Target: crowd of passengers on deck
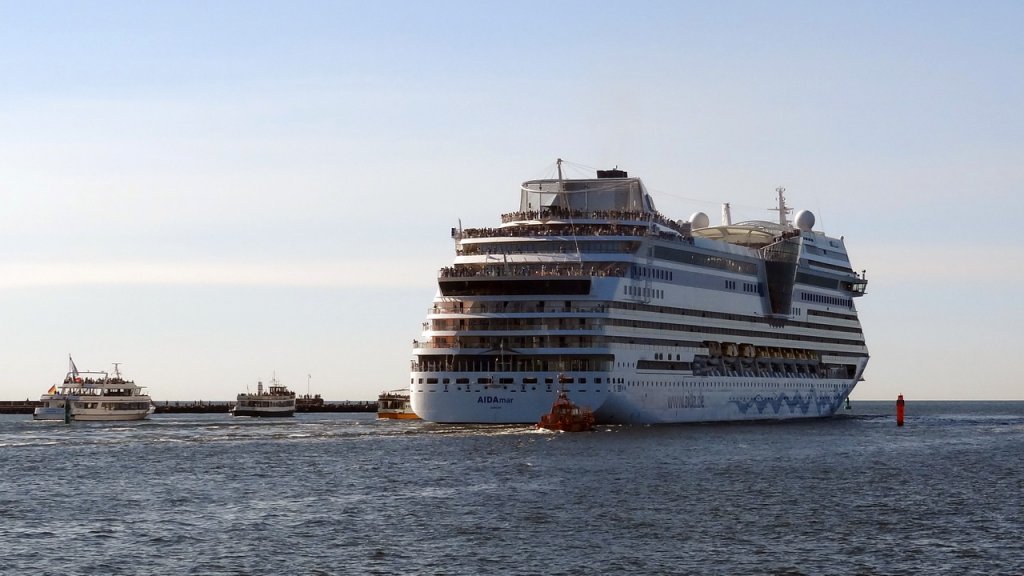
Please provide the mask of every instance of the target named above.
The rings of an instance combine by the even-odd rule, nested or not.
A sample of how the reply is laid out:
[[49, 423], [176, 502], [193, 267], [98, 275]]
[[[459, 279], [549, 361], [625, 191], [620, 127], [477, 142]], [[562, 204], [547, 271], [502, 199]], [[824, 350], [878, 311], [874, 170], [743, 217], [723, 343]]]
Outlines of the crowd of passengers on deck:
[[100, 383], [119, 384], [127, 382], [120, 378], [96, 379], [89, 377], [84, 378], [78, 377], [67, 376], [63, 382], [65, 384], [70, 384], [74, 383], [79, 384], [102, 384]]
[[685, 234], [688, 230], [688, 226], [682, 226], [677, 222], [670, 219], [657, 212], [648, 212], [633, 210], [596, 210], [592, 211], [573, 209], [569, 209], [553, 206], [544, 210], [520, 211], [504, 214], [501, 218], [503, 223], [527, 220], [542, 220], [550, 218], [589, 219], [607, 220], [644, 221], [652, 221], [669, 227]]
[[562, 224], [540, 227], [535, 226], [523, 227], [481, 228], [466, 229], [461, 232], [463, 238], [514, 237], [557, 236], [644, 236], [651, 233], [649, 226], [645, 224], [631, 225], [609, 224], [596, 225], [588, 224], [575, 225]]
[[625, 268], [621, 266], [604, 267], [573, 265], [542, 265], [538, 266], [516, 266], [490, 265], [479, 268], [474, 268], [463, 266], [442, 267], [438, 275], [443, 278], [521, 276], [525, 277], [548, 276], [576, 276], [621, 277], [625, 275]]

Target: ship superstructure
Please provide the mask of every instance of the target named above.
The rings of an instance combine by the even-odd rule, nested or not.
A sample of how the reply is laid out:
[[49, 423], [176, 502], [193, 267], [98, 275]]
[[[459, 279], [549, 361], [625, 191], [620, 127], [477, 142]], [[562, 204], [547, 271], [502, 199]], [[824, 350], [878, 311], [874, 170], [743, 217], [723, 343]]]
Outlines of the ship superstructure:
[[733, 223], [726, 204], [721, 225], [711, 226], [707, 215], [697, 212], [687, 221], [669, 219], [657, 211], [641, 180], [619, 169], [599, 171], [594, 179], [562, 179], [559, 161], [559, 178], [523, 182], [518, 211], [502, 215], [499, 227], [451, 230], [457, 253], [453, 265], [440, 269], [437, 292], [413, 351], [409, 388], [413, 410], [424, 420], [442, 422], [534, 423], [562, 390], [568, 391], [578, 405], [591, 407], [599, 423], [659, 423], [816, 417], [833, 415], [861, 378], [869, 357], [853, 300], [865, 293], [866, 277], [852, 269], [843, 240], [814, 230], [814, 215], [803, 210], [790, 222], [782, 188], [778, 189], [778, 222], [757, 221]]

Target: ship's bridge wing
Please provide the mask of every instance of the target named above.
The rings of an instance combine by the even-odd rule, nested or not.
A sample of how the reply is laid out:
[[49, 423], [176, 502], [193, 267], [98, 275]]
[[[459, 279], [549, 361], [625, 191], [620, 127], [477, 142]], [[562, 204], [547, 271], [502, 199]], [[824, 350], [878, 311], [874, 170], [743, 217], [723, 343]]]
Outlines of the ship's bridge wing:
[[714, 226], [692, 230], [693, 236], [722, 241], [732, 244], [750, 247], [762, 247], [775, 242], [786, 229], [777, 224], [759, 221], [753, 221], [727, 225]]

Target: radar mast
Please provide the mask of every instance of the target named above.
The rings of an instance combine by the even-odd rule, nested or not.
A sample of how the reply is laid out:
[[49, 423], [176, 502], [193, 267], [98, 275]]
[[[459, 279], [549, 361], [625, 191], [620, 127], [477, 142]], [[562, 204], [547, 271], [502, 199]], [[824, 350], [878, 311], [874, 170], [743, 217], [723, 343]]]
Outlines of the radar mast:
[[787, 207], [784, 196], [785, 188], [780, 186], [775, 189], [778, 195], [778, 207], [767, 209], [770, 211], [775, 211], [779, 212], [779, 224], [782, 226], [790, 226], [786, 215], [792, 212], [792, 208]]

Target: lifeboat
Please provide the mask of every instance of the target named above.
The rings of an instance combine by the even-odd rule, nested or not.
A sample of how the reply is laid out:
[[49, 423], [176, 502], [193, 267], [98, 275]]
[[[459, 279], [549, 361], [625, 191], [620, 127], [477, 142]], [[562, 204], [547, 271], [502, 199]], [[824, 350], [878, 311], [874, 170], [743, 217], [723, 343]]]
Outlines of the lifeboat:
[[569, 432], [579, 432], [592, 430], [595, 423], [595, 418], [592, 411], [588, 408], [578, 406], [570, 401], [565, 391], [560, 391], [549, 413], [543, 415], [536, 425], [538, 429]]
[[703, 344], [705, 344], [708, 350], [709, 356], [716, 357], [721, 356], [722, 352], [721, 344], [717, 342], [711, 341], [707, 341]]

